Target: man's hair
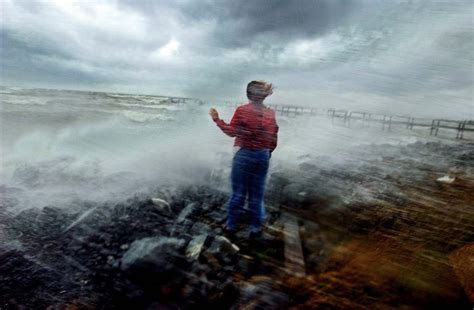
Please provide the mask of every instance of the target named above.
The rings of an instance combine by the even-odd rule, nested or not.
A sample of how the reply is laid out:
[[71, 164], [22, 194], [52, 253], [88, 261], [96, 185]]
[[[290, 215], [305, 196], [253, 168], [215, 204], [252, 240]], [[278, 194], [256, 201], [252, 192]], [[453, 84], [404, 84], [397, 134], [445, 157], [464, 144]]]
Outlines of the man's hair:
[[258, 101], [256, 102], [262, 101], [269, 95], [271, 94], [273, 89], [271, 83], [268, 83], [264, 81], [251, 81], [247, 86], [247, 96], [249, 100], [254, 101]]

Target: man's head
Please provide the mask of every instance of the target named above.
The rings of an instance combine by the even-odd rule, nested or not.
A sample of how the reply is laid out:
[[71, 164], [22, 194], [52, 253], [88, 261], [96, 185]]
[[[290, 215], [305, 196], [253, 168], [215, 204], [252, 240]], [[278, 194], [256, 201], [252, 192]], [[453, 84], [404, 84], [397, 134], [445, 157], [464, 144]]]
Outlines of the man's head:
[[265, 98], [273, 93], [273, 87], [271, 83], [268, 83], [264, 81], [251, 81], [247, 86], [247, 98], [253, 102], [262, 102]]

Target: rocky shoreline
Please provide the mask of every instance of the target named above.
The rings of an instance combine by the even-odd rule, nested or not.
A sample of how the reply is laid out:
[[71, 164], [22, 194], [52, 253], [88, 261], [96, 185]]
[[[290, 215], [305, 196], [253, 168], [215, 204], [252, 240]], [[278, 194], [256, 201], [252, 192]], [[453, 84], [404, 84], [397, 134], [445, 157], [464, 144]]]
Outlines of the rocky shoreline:
[[[246, 225], [232, 241], [223, 234], [221, 225], [225, 219], [225, 204], [229, 195], [211, 183], [191, 184], [159, 189], [149, 195], [133, 197], [118, 204], [98, 204], [91, 202], [79, 202], [66, 208], [51, 206], [26, 210], [13, 216], [4, 205], [0, 212], [0, 236], [5, 242], [0, 248], [0, 309], [7, 309], [116, 309], [123, 308], [146, 309], [172, 309], [210, 307], [224, 309], [326, 308], [331, 309], [353, 309], [403, 307], [416, 309], [437, 306], [469, 306], [469, 281], [460, 280], [454, 269], [463, 258], [450, 254], [474, 242], [474, 143], [447, 144], [417, 142], [406, 146], [374, 145], [359, 147], [353, 158], [345, 163], [332, 163], [331, 158], [307, 156], [301, 160], [298, 170], [280, 170], [272, 173], [269, 179], [266, 200], [269, 218], [263, 238], [249, 241]], [[282, 212], [297, 217], [306, 271], [306, 276], [294, 276], [285, 270], [285, 262]], [[451, 183], [443, 183], [436, 180], [447, 174], [456, 179]]]

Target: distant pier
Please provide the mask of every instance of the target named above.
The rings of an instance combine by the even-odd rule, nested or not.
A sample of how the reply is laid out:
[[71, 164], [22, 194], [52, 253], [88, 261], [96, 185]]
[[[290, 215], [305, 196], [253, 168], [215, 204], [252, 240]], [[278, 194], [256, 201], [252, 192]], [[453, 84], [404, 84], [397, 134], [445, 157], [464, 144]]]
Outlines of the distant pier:
[[[458, 120], [440, 119], [416, 118], [411, 116], [383, 114], [377, 113], [372, 113], [365, 111], [353, 111], [341, 109], [322, 109], [299, 106], [277, 105], [267, 105], [280, 115], [293, 116], [303, 115], [318, 116], [325, 116], [331, 118], [332, 122], [340, 121], [348, 125], [352, 123], [357, 123], [367, 127], [375, 125], [380, 126], [382, 130], [386, 130], [390, 131], [395, 126], [401, 127], [410, 130], [417, 128], [429, 128], [431, 136], [437, 136], [440, 130], [456, 131], [456, 139], [460, 140], [465, 139], [465, 132], [474, 132], [474, 120]], [[239, 106], [239, 104], [231, 103], [225, 103], [226, 106], [233, 107]]]

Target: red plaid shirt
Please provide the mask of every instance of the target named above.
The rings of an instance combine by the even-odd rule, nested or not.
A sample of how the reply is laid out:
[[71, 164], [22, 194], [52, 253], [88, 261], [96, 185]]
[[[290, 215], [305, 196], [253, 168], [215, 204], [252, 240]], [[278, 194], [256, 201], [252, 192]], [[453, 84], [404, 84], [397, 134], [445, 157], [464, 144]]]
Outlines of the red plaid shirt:
[[272, 152], [277, 147], [277, 135], [279, 127], [276, 122], [275, 116], [275, 112], [262, 104], [249, 103], [239, 106], [236, 110], [229, 125], [221, 119], [216, 121], [217, 126], [226, 134], [231, 137], [235, 137], [234, 146], [250, 149], [268, 149]]

